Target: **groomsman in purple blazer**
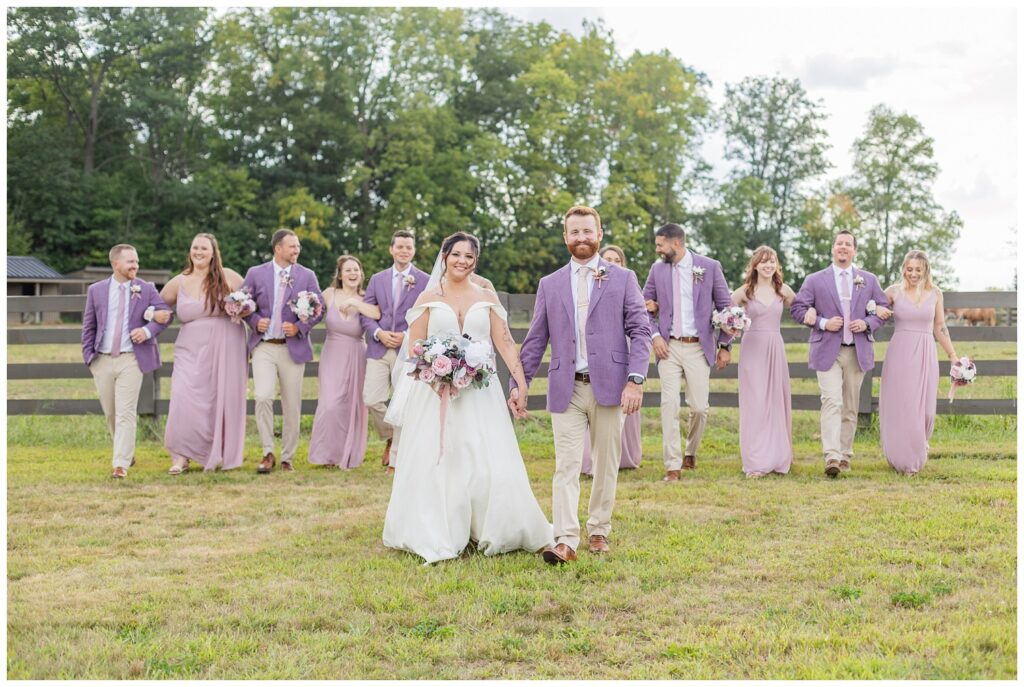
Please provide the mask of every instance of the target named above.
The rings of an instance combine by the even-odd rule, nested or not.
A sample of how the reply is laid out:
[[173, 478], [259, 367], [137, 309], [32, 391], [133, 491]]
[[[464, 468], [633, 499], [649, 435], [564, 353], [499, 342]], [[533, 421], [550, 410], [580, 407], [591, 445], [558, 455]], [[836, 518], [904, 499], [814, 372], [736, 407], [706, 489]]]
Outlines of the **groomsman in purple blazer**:
[[325, 313], [302, 322], [287, 304], [302, 291], [314, 293], [322, 304], [323, 299], [315, 273], [296, 263], [302, 247], [295, 232], [280, 228], [272, 237], [273, 260], [248, 269], [242, 287], [250, 290], [257, 309], [245, 319], [251, 328], [247, 346], [251, 357], [255, 404], [255, 417], [264, 455], [256, 470], [263, 474], [271, 472], [276, 465], [275, 450], [273, 401], [275, 396], [275, 387], [279, 382], [282, 408], [281, 465], [282, 471], [292, 471], [294, 458], [298, 445], [302, 390], [305, 364], [314, 359], [309, 333]]
[[[711, 365], [723, 370], [731, 360], [732, 332], [725, 328], [715, 334], [711, 319], [714, 310], [721, 310], [731, 306], [731, 294], [718, 261], [697, 254], [685, 247], [685, 232], [680, 225], [669, 223], [656, 230], [656, 251], [661, 260], [652, 265], [644, 289], [644, 297], [657, 315], [651, 315], [653, 338], [652, 346], [657, 359], [661, 386], [661, 419], [663, 427], [663, 456], [666, 470], [665, 481], [674, 482], [680, 480], [680, 470], [695, 470], [697, 453], [710, 410], [709, 401]], [[682, 449], [679, 424], [680, 392], [684, 378], [687, 386], [686, 399], [690, 410], [685, 454]]]
[[364, 402], [379, 436], [386, 441], [381, 465], [390, 466], [397, 464], [397, 459], [392, 461], [391, 450], [393, 446], [397, 449], [400, 430], [384, 422], [388, 399], [392, 392], [392, 373], [397, 361], [397, 354], [407, 331], [406, 313], [426, 287], [430, 276], [411, 264], [415, 254], [415, 237], [410, 231], [400, 230], [393, 234], [389, 249], [394, 262], [392, 267], [374, 274], [369, 281], [364, 296], [365, 303], [380, 305], [381, 313], [380, 321], [360, 315], [361, 324], [367, 335], [367, 363], [363, 390]]
[[564, 240], [572, 257], [568, 265], [541, 279], [537, 290], [533, 320], [520, 351], [527, 389], [518, 389], [511, 380], [509, 405], [515, 413], [520, 394], [525, 395], [550, 342], [551, 356], [548, 371], [547, 408], [551, 413], [555, 447], [552, 511], [556, 545], [543, 550], [543, 559], [552, 565], [574, 561], [581, 536], [578, 515], [584, 436], [589, 433], [596, 458], [587, 525], [590, 553], [607, 553], [620, 459], [623, 415], [639, 411], [650, 354], [650, 328], [636, 274], [600, 259], [598, 252], [603, 234], [598, 213], [587, 206], [574, 206], [564, 216]]
[[842, 230], [835, 237], [832, 249], [833, 262], [830, 266], [807, 277], [789, 310], [795, 320], [810, 327], [809, 368], [816, 370], [821, 394], [820, 426], [826, 476], [835, 478], [840, 472], [849, 472], [856, 426], [860, 388], [866, 371], [874, 367], [873, 332], [885, 324], [867, 304], [873, 300], [877, 306], [888, 307], [889, 302], [875, 275], [855, 267], [853, 261], [856, 255], [856, 240], [852, 233]]
[[[113, 478], [124, 478], [133, 464], [137, 422], [137, 405], [144, 374], [158, 369], [161, 365], [157, 336], [170, 323], [170, 310], [157, 291], [153, 283], [136, 278], [139, 262], [136, 250], [128, 244], [118, 244], [108, 252], [113, 272], [111, 277], [93, 284], [88, 289], [81, 336], [83, 358], [94, 379], [113, 444]], [[153, 314], [157, 311], [166, 311], [159, 319]]]

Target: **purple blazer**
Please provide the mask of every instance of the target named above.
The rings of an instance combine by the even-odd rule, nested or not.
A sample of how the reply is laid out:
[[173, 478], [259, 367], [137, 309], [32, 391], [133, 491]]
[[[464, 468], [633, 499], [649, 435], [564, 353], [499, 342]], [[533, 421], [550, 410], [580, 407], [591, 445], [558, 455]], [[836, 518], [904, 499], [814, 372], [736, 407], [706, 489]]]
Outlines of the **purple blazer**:
[[[263, 338], [264, 334], [257, 331], [256, 327], [259, 320], [263, 318], [272, 318], [274, 301], [275, 275], [273, 260], [248, 269], [242, 287], [250, 289], [257, 309], [245, 319], [251, 329], [247, 343], [250, 354]], [[282, 309], [282, 321], [296, 324], [299, 330], [295, 336], [286, 337], [286, 345], [293, 361], [297, 363], [312, 362], [313, 354], [309, 332], [324, 316], [327, 309], [323, 309], [320, 316], [311, 318], [303, 324], [285, 303]], [[323, 303], [323, 297], [314, 273], [306, 267], [296, 264], [289, 269], [293, 284], [285, 289], [286, 302], [302, 291], [314, 292]]]
[[415, 282], [410, 286], [403, 285], [397, 311], [393, 313], [393, 296], [392, 267], [376, 273], [370, 279], [363, 298], [366, 303], [378, 305], [381, 310], [381, 317], [379, 321], [360, 315], [360, 321], [367, 336], [367, 359], [381, 359], [389, 349], [373, 337], [373, 333], [379, 328], [385, 331], [403, 332], [407, 330], [406, 313], [425, 289], [430, 276], [412, 265], [410, 273]]
[[[141, 344], [133, 343], [133, 350], [140, 369], [144, 373], [152, 372], [161, 366], [157, 336], [169, 325], [171, 320], [166, 324], [160, 324], [155, 321], [145, 322], [144, 314], [149, 305], [158, 310], [170, 310], [169, 306], [161, 298], [153, 283], [139, 279], [132, 279], [132, 285], [142, 287], [137, 297], [128, 296], [127, 315], [129, 330], [145, 326], [153, 335]], [[89, 366], [98, 354], [98, 349], [105, 330], [108, 311], [109, 288], [113, 277], [91, 284], [87, 292], [87, 301], [83, 316], [83, 324], [81, 336], [82, 351], [85, 364]], [[118, 338], [115, 334], [115, 346]]]
[[[711, 320], [713, 311], [731, 307], [731, 293], [724, 277], [721, 264], [717, 261], [691, 251], [694, 268], [701, 267], [705, 269], [704, 277], [699, 281], [695, 279], [693, 293], [695, 322], [702, 350], [709, 365], [714, 365], [717, 354], [717, 343], [730, 343], [733, 338], [720, 330], [716, 340]], [[675, 296], [672, 284], [672, 264], [659, 260], [652, 265], [643, 292], [644, 300], [655, 300], [660, 305], [657, 315], [649, 314], [652, 331], [658, 331], [667, 341], [672, 331], [673, 304]]]
[[[854, 280], [858, 275], [864, 278], [864, 285], [853, 287], [850, 316], [852, 320], [862, 319], [868, 324], [868, 331], [853, 334], [853, 339], [860, 368], [865, 372], [874, 367], [873, 332], [885, 324], [881, 319], [866, 312], [866, 306], [869, 300], [875, 300], [877, 305], [888, 307], [890, 303], [874, 274], [855, 268], [852, 273]], [[841, 303], [831, 264], [830, 266], [807, 277], [789, 309], [794, 320], [801, 324], [808, 309], [814, 307], [819, 317], [828, 319], [842, 315]], [[809, 338], [809, 368], [818, 371], [828, 371], [837, 359], [842, 342], [842, 331], [830, 332], [813, 325]]]
[[[599, 260], [599, 267], [607, 268], [607, 279], [595, 282], [591, 295], [586, 328], [589, 373], [597, 404], [608, 406], [620, 405], [628, 374], [647, 376], [651, 346], [649, 321], [635, 272]], [[537, 290], [533, 319], [520, 351], [527, 388], [536, 373], [549, 341], [552, 349], [548, 377], [547, 411], [564, 412], [571, 401], [576, 367], [575, 310], [573, 303], [570, 264], [541, 279]], [[517, 387], [512, 378], [509, 389]]]

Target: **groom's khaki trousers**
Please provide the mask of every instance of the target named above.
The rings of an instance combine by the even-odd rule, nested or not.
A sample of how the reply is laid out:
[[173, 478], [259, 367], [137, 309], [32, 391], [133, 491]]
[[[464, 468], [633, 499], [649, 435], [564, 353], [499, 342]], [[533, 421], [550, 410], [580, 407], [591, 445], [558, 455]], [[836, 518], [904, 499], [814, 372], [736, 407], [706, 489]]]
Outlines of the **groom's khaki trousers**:
[[282, 426], [280, 462], [292, 463], [298, 447], [303, 382], [305, 363], [296, 363], [290, 355], [287, 345], [261, 342], [252, 351], [252, 373], [254, 385], [255, 417], [264, 455], [275, 452], [273, 401], [277, 384], [279, 381], [282, 411]]
[[621, 435], [623, 419], [621, 406], [604, 406], [597, 403], [590, 384], [576, 380], [569, 406], [563, 413], [551, 413], [555, 447], [555, 471], [552, 484], [552, 511], [555, 542], [566, 544], [575, 551], [580, 545], [580, 525], [578, 517], [581, 473], [585, 433], [589, 432], [595, 460], [592, 490], [589, 502], [588, 534], [608, 536], [611, 530], [611, 517], [614, 504], [621, 450]]
[[837, 359], [828, 371], [817, 371], [817, 377], [821, 393], [820, 427], [822, 446], [825, 460], [852, 460], [853, 444], [857, 421], [860, 390], [865, 374], [859, 367], [855, 346], [841, 346]]
[[389, 462], [393, 468], [397, 463], [400, 435], [400, 428], [388, 424], [384, 419], [387, 409], [388, 398], [393, 391], [392, 384], [392, 376], [394, 368], [397, 363], [397, 349], [388, 349], [383, 357], [378, 359], [367, 359], [363, 393], [363, 399], [375, 428], [380, 438], [386, 440], [391, 439], [392, 443]]
[[686, 343], [671, 338], [668, 342], [669, 355], [666, 359], [658, 361], [659, 377], [661, 381], [661, 417], [663, 437], [663, 457], [666, 471], [681, 470], [683, 459], [679, 424], [680, 396], [683, 379], [687, 384], [686, 399], [689, 410], [687, 438], [685, 455], [696, 456], [706, 425], [709, 412], [710, 368], [700, 343]]
[[133, 459], [137, 428], [137, 408], [139, 395], [144, 376], [137, 362], [135, 354], [131, 352], [122, 352], [116, 358], [106, 354], [98, 354], [89, 367], [94, 379], [113, 445], [112, 467], [129, 468]]

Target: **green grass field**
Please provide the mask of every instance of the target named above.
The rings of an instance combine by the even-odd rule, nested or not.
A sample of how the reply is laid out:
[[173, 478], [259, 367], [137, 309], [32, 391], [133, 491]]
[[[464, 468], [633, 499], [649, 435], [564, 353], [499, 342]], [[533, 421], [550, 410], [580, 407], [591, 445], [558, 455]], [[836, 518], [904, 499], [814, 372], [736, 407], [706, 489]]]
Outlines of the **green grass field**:
[[[13, 417], [8, 419], [8, 678], [507, 678], [673, 679], [728, 678], [1015, 678], [1016, 668], [1016, 418], [939, 417], [930, 461], [918, 478], [899, 478], [883, 462], [875, 428], [859, 432], [853, 472], [834, 482], [822, 476], [815, 413], [795, 412], [796, 463], [790, 476], [745, 481], [739, 468], [735, 410], [713, 409], [697, 470], [675, 485], [662, 484], [657, 409], [644, 410], [644, 459], [640, 470], [621, 472], [610, 555], [599, 559], [582, 552], [578, 564], [553, 569], [528, 552], [489, 558], [477, 553], [425, 568], [414, 556], [384, 549], [379, 538], [392, 482], [377, 465], [381, 443], [371, 443], [365, 465], [346, 473], [316, 469], [300, 460], [293, 474], [255, 475], [258, 448], [252, 425], [245, 468], [230, 473], [166, 475], [169, 459], [160, 446], [161, 424], [141, 428], [137, 466], [124, 481], [109, 480], [109, 445], [101, 417]], [[548, 415], [537, 412], [517, 428], [534, 492], [549, 515], [553, 452]]]

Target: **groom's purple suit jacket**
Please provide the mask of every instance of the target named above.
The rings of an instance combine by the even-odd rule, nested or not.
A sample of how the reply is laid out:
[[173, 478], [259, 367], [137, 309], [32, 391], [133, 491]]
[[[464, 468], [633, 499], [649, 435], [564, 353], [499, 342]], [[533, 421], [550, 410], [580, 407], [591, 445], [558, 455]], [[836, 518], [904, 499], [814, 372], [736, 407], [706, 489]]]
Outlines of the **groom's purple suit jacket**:
[[[599, 267], [607, 268], [607, 280], [595, 281], [591, 294], [586, 327], [587, 361], [595, 398], [599, 405], [610, 406], [618, 405], [629, 374], [647, 376], [651, 346], [649, 321], [635, 272], [599, 260]], [[576, 367], [575, 312], [572, 296], [571, 267], [567, 265], [540, 280], [536, 296], [533, 319], [520, 351], [527, 387], [536, 373], [548, 343], [552, 349], [548, 377], [547, 411], [562, 413], [568, 408], [574, 388]], [[510, 389], [517, 387], [513, 378], [510, 382]]]
[[378, 305], [381, 310], [381, 319], [377, 321], [360, 314], [360, 321], [367, 336], [367, 359], [381, 359], [389, 349], [374, 338], [373, 333], [379, 328], [384, 331], [402, 332], [407, 330], [406, 313], [425, 289], [430, 276], [412, 265], [410, 275], [414, 277], [414, 284], [410, 286], [402, 285], [397, 311], [393, 312], [393, 295], [392, 268], [376, 273], [370, 279], [363, 298], [366, 303]]
[[[145, 326], [152, 334], [150, 338], [140, 344], [133, 343], [133, 350], [140, 369], [143, 373], [151, 372], [161, 367], [157, 335], [165, 329], [173, 319], [166, 324], [160, 324], [155, 321], [145, 322], [144, 314], [149, 305], [158, 310], [171, 310], [157, 292], [154, 283], [135, 278], [131, 281], [132, 285], [142, 287], [138, 297], [128, 297], [126, 316], [129, 330]], [[106, 325], [110, 284], [113, 277], [91, 284], [87, 292], [87, 301], [84, 313], [81, 338], [84, 363], [89, 367], [97, 355]], [[118, 338], [116, 334], [114, 344], [118, 346]]]
[[[867, 314], [866, 307], [869, 300], [875, 300], [878, 306], [889, 307], [889, 301], [874, 274], [852, 267], [852, 278], [863, 277], [865, 285], [852, 287], [850, 314], [851, 321], [861, 319], [868, 323], [868, 331], [853, 334], [853, 340], [860, 368], [865, 372], [874, 367], [873, 332], [885, 324], [879, 317]], [[832, 265], [807, 277], [790, 308], [793, 319], [801, 325], [808, 308], [814, 307], [819, 318], [830, 319], [842, 315], [841, 301], [836, 285]], [[809, 368], [818, 371], [828, 371], [837, 359], [842, 341], [842, 330], [835, 332], [820, 329], [817, 324], [810, 328]]]
[[[323, 304], [323, 297], [315, 275], [310, 269], [294, 263], [289, 270], [293, 284], [285, 289], [285, 303], [282, 308], [282, 321], [294, 323], [298, 328], [298, 334], [285, 337], [288, 350], [293, 361], [297, 363], [312, 362], [313, 354], [309, 332], [327, 314], [325, 304], [320, 316], [308, 319], [305, 323], [301, 322], [288, 306], [287, 301], [292, 299], [301, 291], [314, 292]], [[247, 271], [242, 288], [248, 288], [256, 305], [255, 311], [245, 319], [250, 327], [250, 335], [247, 344], [250, 355], [263, 338], [264, 334], [257, 331], [257, 322], [263, 318], [272, 319], [273, 311], [275, 283], [275, 269], [272, 261], [252, 267]]]
[[[694, 318], [702, 350], [709, 365], [714, 365], [717, 354], [717, 343], [730, 343], [733, 337], [720, 331], [716, 341], [711, 320], [713, 309], [721, 310], [731, 306], [731, 293], [724, 277], [721, 265], [718, 261], [690, 251], [694, 268], [700, 267], [705, 269], [704, 277], [699, 281], [695, 279], [693, 284]], [[657, 301], [659, 308], [657, 315], [650, 315], [652, 333], [655, 328], [667, 342], [671, 333], [674, 301], [676, 297], [672, 283], [672, 264], [659, 260], [652, 265], [643, 292], [644, 299]]]

